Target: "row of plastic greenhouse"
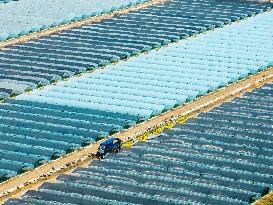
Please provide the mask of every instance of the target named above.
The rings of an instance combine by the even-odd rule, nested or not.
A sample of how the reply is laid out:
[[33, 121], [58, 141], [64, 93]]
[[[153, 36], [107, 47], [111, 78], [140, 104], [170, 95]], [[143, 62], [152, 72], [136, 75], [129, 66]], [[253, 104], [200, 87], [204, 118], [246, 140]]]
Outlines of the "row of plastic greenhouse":
[[[271, 4], [252, 3], [237, 1], [220, 1], [216, 0], [210, 1], [200, 0], [196, 1], [184, 0], [177, 0], [163, 4], [159, 4], [127, 14], [120, 15], [113, 18], [79, 28], [70, 29], [57, 34], [8, 47], [0, 51], [0, 99], [7, 98], [41, 86], [47, 85], [53, 82], [90, 70], [139, 54], [188, 37], [229, 23], [267, 10], [271, 8]], [[2, 15], [5, 20], [0, 21], [0, 29], [7, 29], [6, 22], [12, 29], [17, 28], [18, 32], [22, 30], [11, 24], [7, 19], [14, 21], [14, 17], [7, 18], [6, 10], [0, 13], [0, 20]], [[21, 26], [25, 23], [29, 25], [24, 18], [18, 17]], [[19, 1], [28, 8], [31, 8], [26, 3], [30, 0]], [[220, 39], [214, 41], [214, 45], [218, 40], [221, 41], [226, 37], [219, 36]], [[52, 5], [62, 5], [55, 2], [50, 1]], [[270, 19], [268, 19], [266, 29], [270, 26]], [[70, 13], [61, 11], [64, 15]], [[34, 17], [35, 23], [39, 21]], [[16, 16], [18, 12], [14, 12], [15, 17]], [[43, 15], [39, 16], [44, 19]]]
[[273, 83], [257, 90], [231, 102], [225, 103], [207, 113], [203, 113], [196, 118], [188, 120], [184, 125], [177, 125], [171, 130], [164, 131], [159, 137], [149, 141], [136, 143], [132, 149], [123, 151], [115, 155], [109, 155], [101, 161], [93, 161], [87, 168], [77, 168], [72, 174], [59, 176], [54, 183], [45, 183], [36, 191], [29, 191], [20, 199], [10, 199], [4, 204], [142, 204], [219, 204], [223, 205], [238, 204], [246, 204], [261, 195], [263, 191], [273, 186], [273, 154], [272, 140], [273, 111], [272, 107], [273, 93]]
[[[139, 4], [144, 3], [146, 0], [107, 0], [103, 1], [89, 0], [75, 0], [71, 1], [61, 0], [26, 0], [14, 1], [4, 0], [0, 0], [0, 41], [1, 41], [29, 34], [29, 33], [41, 31], [50, 28], [72, 22], [82, 20], [87, 18], [109, 13], [117, 10], [122, 9]], [[6, 4], [1, 4], [1, 2], [11, 2]]]
[[[162, 2], [147, 0], [108, 0], [104, 1], [88, 0], [0, 0], [0, 192], [0, 204], [3, 196], [27, 187], [35, 179], [25, 182], [24, 175], [17, 176], [119, 132], [133, 127], [154, 117], [198, 99], [203, 96], [273, 67], [273, 12], [271, 3], [237, 0], [175, 0]], [[93, 160], [88, 166], [76, 168], [72, 173], [61, 174], [54, 182], [47, 181], [39, 187], [7, 200], [4, 204], [121, 204], [199, 204], [210, 205], [250, 204], [273, 189], [273, 107], [273, 84], [267, 84], [262, 87], [213, 109], [161, 133], [157, 137], [135, 144], [129, 150], [124, 144], [116, 150], [116, 154], [109, 154], [99, 160]], [[121, 9], [137, 6], [143, 4], [141, 8], [111, 16], [107, 19], [64, 30], [60, 32], [19, 43], [2, 47], [3, 41], [103, 14], [108, 14]], [[21, 182], [14, 187], [13, 177]], [[66, 169], [54, 165], [53, 170]], [[9, 188], [2, 193], [4, 185]], [[107, 146], [104, 142], [99, 150]], [[45, 177], [48, 172], [39, 176]]]
[[[19, 95], [14, 99], [4, 101], [0, 106], [0, 151], [1, 155], [0, 164], [0, 178], [4, 180], [54, 159], [83, 146], [87, 145], [121, 130], [169, 110], [250, 75], [266, 69], [270, 64], [273, 49], [272, 22], [273, 11], [270, 11], [225, 27], [171, 44], [158, 50], [122, 61], [115, 65], [106, 66], [103, 70], [97, 70], [92, 73], [87, 73], [80, 77], [74, 77], [66, 81], [60, 82], [55, 85], [50, 85], [41, 90], [36, 90], [31, 93]], [[6, 62], [2, 61], [2, 64], [20, 64], [24, 61], [28, 66], [32, 64], [38, 69], [47, 68], [52, 65], [51, 72], [61, 72], [62, 68], [74, 72], [88, 68], [92, 58], [89, 54], [84, 57], [84, 52], [79, 52], [79, 45], [70, 56], [63, 53], [70, 52], [66, 47], [60, 52], [55, 42], [66, 42], [66, 40], [56, 40], [67, 35], [73, 35], [74, 30], [61, 34], [21, 45], [1, 51]], [[9, 82], [29, 84], [28, 78], [35, 84], [39, 78], [29, 77], [27, 72], [24, 80], [23, 75], [16, 71], [17, 78], [9, 77], [10, 70], [6, 75], [3, 68], [3, 82], [8, 88]], [[28, 44], [36, 44], [39, 48], [43, 41], [49, 41], [55, 38], [53, 45], [57, 47], [53, 56], [50, 49], [41, 49], [41, 53], [36, 53], [26, 52]], [[87, 36], [90, 31], [86, 25], [80, 32], [86, 34], [86, 38], [95, 39]], [[126, 48], [133, 48], [133, 45], [148, 46], [146, 41], [142, 43], [131, 44]], [[78, 46], [85, 35], [81, 35], [74, 40]], [[169, 3], [172, 9], [177, 8], [180, 1]], [[51, 75], [40, 69], [40, 75]], [[133, 13], [130, 19], [136, 16], [142, 16], [142, 14]], [[220, 17], [224, 14], [219, 12]], [[226, 4], [221, 4], [223, 8]], [[164, 7], [159, 5], [159, 9]]]

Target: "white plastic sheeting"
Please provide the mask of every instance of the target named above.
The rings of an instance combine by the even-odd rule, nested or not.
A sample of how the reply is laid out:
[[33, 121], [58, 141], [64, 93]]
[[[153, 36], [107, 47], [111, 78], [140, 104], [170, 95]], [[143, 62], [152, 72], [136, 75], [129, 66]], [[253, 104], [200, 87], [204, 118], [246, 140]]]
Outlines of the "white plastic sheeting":
[[24, 92], [24, 90], [31, 90], [37, 87], [47, 85], [58, 80], [112, 63], [153, 49], [158, 48], [175, 41], [181, 40], [205, 31], [213, 29], [250, 16], [254, 16], [262, 12], [270, 10], [272, 6], [271, 4], [252, 3], [240, 1], [222, 1], [216, 0], [212, 1], [200, 0], [195, 1], [187, 0], [174, 0], [164, 4], [158, 4], [147, 8], [121, 15], [93, 24], [83, 26], [80, 28], [73, 28], [54, 35], [49, 36], [8, 47], [0, 52], [0, 81], [2, 81], [2, 87], [0, 87], [0, 99]]
[[130, 58], [129, 60], [120, 62], [115, 65], [111, 65], [102, 70], [96, 70], [94, 73], [86, 74], [82, 77], [76, 77], [53, 86], [49, 86], [44, 90], [37, 90], [30, 94], [23, 94], [16, 99], [40, 102], [44, 102], [61, 105], [102, 110], [114, 112], [131, 114], [149, 118], [162, 112], [206, 94], [219, 88], [267, 68], [273, 56], [273, 29], [272, 25], [273, 19], [273, 12], [268, 12], [219, 29], [192, 37], [187, 40], [171, 44], [158, 50], [154, 50], [147, 54], [143, 54], [137, 57]]

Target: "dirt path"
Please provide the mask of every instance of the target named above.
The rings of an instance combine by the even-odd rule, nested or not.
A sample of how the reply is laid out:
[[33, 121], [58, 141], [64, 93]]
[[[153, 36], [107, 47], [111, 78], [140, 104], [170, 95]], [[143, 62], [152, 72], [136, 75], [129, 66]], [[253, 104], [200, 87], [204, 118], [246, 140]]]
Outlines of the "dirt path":
[[271, 192], [265, 196], [253, 203], [253, 205], [273, 205], [273, 191]]
[[[273, 68], [271, 68], [258, 74], [257, 74], [221, 89], [200, 98], [194, 101], [176, 108], [159, 116], [153, 118], [145, 122], [123, 131], [110, 137], [118, 137], [124, 140], [133, 139], [137, 136], [141, 135], [150, 130], [161, 126], [182, 116], [195, 116], [202, 112], [206, 112], [224, 102], [229, 101], [236, 97], [241, 96], [244, 92], [248, 92], [265, 84], [273, 81]], [[68, 172], [72, 170], [76, 167], [85, 164], [92, 159], [92, 154], [95, 153], [99, 145], [105, 139], [101, 141], [77, 151], [74, 152], [43, 165], [35, 169], [13, 178], [1, 184], [0, 185], [0, 203], [9, 197], [18, 197], [23, 194], [26, 189], [36, 189], [43, 181], [53, 180], [62, 173]]]

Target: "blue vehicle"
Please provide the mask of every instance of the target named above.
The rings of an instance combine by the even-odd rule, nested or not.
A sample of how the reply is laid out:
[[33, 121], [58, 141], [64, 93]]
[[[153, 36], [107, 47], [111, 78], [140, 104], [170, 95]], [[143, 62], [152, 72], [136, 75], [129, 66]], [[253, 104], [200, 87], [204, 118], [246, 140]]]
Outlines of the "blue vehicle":
[[118, 153], [120, 151], [121, 147], [121, 139], [117, 138], [111, 138], [111, 139], [104, 141], [106, 142], [101, 143], [98, 149], [97, 154], [96, 153], [97, 158], [102, 159], [109, 153]]

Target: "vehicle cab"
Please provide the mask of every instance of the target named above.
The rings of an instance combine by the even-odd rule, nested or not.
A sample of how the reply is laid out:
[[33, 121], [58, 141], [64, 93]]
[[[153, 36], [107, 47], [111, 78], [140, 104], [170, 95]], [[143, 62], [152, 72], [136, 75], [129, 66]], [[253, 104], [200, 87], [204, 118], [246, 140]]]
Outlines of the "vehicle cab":
[[104, 156], [105, 156], [109, 153], [116, 153], [120, 151], [121, 147], [121, 139], [117, 138], [112, 138], [108, 140], [107, 140], [100, 144], [100, 145], [97, 152], [96, 156], [100, 159], [104, 158]]

